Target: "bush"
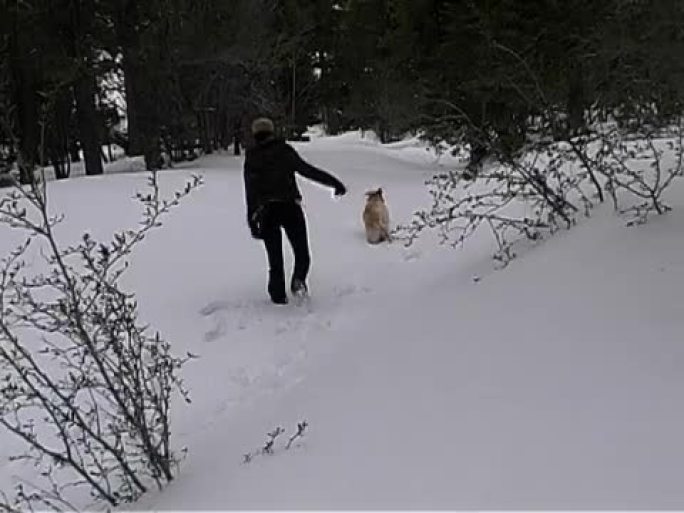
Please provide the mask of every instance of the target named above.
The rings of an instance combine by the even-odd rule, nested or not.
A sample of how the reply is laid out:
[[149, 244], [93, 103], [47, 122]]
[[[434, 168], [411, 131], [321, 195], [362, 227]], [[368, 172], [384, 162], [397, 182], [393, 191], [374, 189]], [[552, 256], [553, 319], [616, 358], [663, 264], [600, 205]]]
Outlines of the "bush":
[[[172, 449], [169, 413], [174, 392], [189, 400], [179, 371], [192, 355], [174, 356], [169, 343], [140, 322], [134, 294], [122, 290], [119, 280], [128, 267], [127, 257], [152, 229], [161, 226], [160, 219], [202, 183], [196, 176], [170, 200], [161, 199], [156, 172], [149, 179], [150, 192], [136, 195], [144, 210], [140, 228], [117, 233], [109, 243], [97, 243], [87, 232], [78, 243], [65, 249], [59, 246], [54, 229], [61, 219], [48, 214], [45, 181], [18, 188], [0, 200], [0, 223], [26, 232], [26, 241], [0, 262], [0, 424], [23, 441], [27, 449], [12, 459], [32, 462], [41, 477], [42, 484], [18, 485], [12, 506], [16, 508], [75, 509], [70, 500], [82, 489], [87, 489], [92, 497], [112, 506], [136, 500], [152, 483], [160, 487], [172, 480], [180, 455]], [[29, 249], [39, 250], [48, 270], [42, 274], [31, 274], [26, 263]]]

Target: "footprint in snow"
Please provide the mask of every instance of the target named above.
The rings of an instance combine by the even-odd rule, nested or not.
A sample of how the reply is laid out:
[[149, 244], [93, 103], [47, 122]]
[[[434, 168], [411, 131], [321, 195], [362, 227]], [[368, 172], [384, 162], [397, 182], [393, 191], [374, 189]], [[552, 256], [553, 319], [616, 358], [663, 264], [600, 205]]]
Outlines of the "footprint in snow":
[[230, 309], [233, 305], [227, 301], [213, 301], [202, 308], [199, 312], [202, 316], [209, 316], [219, 311], [226, 310]]
[[208, 320], [209, 328], [204, 335], [204, 341], [212, 342], [225, 336], [232, 326], [236, 329], [242, 331], [246, 330], [255, 324], [262, 324], [266, 321], [275, 321], [272, 325], [276, 335], [282, 335], [286, 333], [303, 332], [303, 336], [307, 336], [310, 329], [331, 329], [333, 322], [328, 310], [336, 310], [342, 302], [351, 296], [372, 293], [371, 287], [350, 283], [334, 287], [331, 294], [320, 301], [311, 298], [299, 305], [293, 302], [289, 305], [284, 307], [275, 307], [266, 300], [243, 301], [217, 300], [210, 302], [199, 310], [199, 314]]
[[214, 327], [208, 331], [204, 335], [204, 342], [212, 342], [222, 337], [226, 332], [225, 318], [220, 317], [216, 319]]
[[407, 251], [404, 255], [403, 260], [406, 262], [412, 262], [417, 260], [421, 258], [423, 254], [419, 251], [415, 250], [413, 251]]

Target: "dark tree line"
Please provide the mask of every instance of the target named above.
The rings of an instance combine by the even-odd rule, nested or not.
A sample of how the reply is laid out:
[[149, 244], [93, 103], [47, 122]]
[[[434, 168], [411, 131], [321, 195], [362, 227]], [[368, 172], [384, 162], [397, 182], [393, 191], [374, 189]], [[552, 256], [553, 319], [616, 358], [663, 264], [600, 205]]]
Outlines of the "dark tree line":
[[[0, 139], [2, 159], [18, 161], [23, 181], [28, 181], [36, 163], [54, 165], [58, 177], [68, 176], [70, 163], [84, 157], [87, 174], [102, 173], [103, 147], [116, 141], [130, 155], [144, 155], [148, 169], [161, 167], [163, 150], [175, 161], [223, 148], [238, 149], [247, 142], [247, 121], [257, 113], [273, 116], [288, 137], [300, 137], [308, 123], [323, 122], [332, 133], [351, 128], [374, 129], [384, 142], [414, 130], [423, 130], [431, 139], [470, 143], [474, 162], [487, 153], [515, 154], [534, 136], [566, 138], [583, 131], [599, 116], [610, 117], [629, 127], [630, 123], [663, 123], [681, 111], [684, 8], [679, 0], [607, 0], [600, 2], [544, 0], [80, 0], [0, 0], [0, 105], [2, 109]], [[117, 93], [126, 99], [125, 112], [111, 100]]]
[[425, 75], [438, 86], [428, 97], [428, 125], [439, 138], [453, 130], [452, 137], [465, 136], [474, 146], [493, 145], [505, 153], [515, 152], [537, 134], [562, 140], [584, 133], [599, 118], [603, 120], [610, 118], [621, 124], [666, 123], [681, 112], [683, 66], [677, 57], [684, 48], [684, 4], [675, 0], [610, 0], [603, 2], [533, 0], [524, 2], [500, 1], [444, 2], [440, 41], [436, 47], [440, 69]]

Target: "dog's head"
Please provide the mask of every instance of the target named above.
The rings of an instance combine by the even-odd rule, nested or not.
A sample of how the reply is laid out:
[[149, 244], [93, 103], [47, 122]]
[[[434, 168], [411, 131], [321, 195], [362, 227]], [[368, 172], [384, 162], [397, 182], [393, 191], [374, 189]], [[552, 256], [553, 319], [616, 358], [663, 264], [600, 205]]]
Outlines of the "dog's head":
[[377, 190], [373, 190], [365, 192], [367, 200], [368, 201], [379, 201], [384, 202], [384, 199], [383, 192], [382, 188], [378, 188]]

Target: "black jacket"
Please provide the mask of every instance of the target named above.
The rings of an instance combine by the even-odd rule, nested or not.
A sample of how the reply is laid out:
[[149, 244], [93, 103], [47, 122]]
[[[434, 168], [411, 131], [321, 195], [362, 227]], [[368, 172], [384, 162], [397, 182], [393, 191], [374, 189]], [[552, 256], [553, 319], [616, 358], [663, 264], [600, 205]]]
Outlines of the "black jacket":
[[244, 176], [248, 224], [257, 208], [267, 203], [277, 201], [297, 201], [302, 197], [297, 185], [295, 177], [295, 172], [318, 183], [337, 189], [344, 189], [344, 185], [332, 175], [305, 162], [294, 149], [284, 141], [273, 137], [259, 142], [246, 152], [244, 167]]

